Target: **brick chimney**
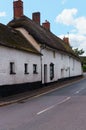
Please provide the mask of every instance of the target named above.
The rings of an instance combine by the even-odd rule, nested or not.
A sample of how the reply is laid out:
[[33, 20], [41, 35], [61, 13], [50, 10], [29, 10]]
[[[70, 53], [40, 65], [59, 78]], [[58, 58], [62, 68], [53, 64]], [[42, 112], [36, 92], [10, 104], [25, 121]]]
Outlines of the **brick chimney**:
[[46, 29], [50, 31], [50, 22], [46, 20], [44, 21], [46, 22], [42, 23], [42, 26]]
[[70, 45], [69, 42], [69, 38], [68, 37], [64, 37], [63, 39], [64, 43], [67, 43], [65, 44]]
[[39, 24], [40, 26], [40, 12], [34, 12], [32, 15], [32, 20]]
[[16, 0], [18, 1], [14, 1], [13, 4], [14, 14], [14, 18], [21, 18], [19, 17], [23, 16], [23, 4], [22, 0]]

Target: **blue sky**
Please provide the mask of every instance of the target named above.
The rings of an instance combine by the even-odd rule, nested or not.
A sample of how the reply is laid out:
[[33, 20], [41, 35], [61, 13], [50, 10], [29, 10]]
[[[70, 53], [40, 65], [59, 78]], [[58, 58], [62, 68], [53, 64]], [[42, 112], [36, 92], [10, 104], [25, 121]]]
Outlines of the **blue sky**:
[[[32, 18], [32, 13], [35, 12], [39, 11], [41, 14], [41, 23], [47, 20], [51, 23], [51, 31], [56, 35], [62, 38], [65, 36], [69, 36], [70, 42], [70, 43], [73, 48], [77, 48], [82, 49], [85, 51], [84, 55], [86, 55], [86, 16], [85, 12], [86, 4], [86, 0], [81, 1], [77, 0], [34, 0], [23, 0], [24, 6], [24, 14], [30, 18]], [[0, 23], [6, 24], [11, 20], [13, 19], [13, 0], [0, 0]], [[68, 34], [69, 32], [69, 35]]]

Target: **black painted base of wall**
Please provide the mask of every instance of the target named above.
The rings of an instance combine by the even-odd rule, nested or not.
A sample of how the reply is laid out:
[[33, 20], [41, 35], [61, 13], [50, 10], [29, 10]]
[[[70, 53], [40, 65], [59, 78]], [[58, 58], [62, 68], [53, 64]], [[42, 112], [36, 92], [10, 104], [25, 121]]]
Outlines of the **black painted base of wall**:
[[0, 96], [3, 97], [4, 97], [16, 94], [27, 91], [31, 91], [31, 90], [40, 88], [42, 86], [42, 82], [40, 80], [39, 82], [29, 83], [20, 84], [10, 85], [6, 85], [0, 86]]
[[69, 81], [70, 79], [70, 83], [72, 79], [76, 79], [76, 81], [79, 77], [82, 78], [83, 76], [84, 75], [80, 75], [78, 76], [73, 76], [71, 77], [58, 79], [58, 80], [53, 82], [42, 84], [42, 86], [46, 86], [51, 85], [56, 83], [60, 83], [61, 85], [62, 82]]
[[62, 83], [62, 82], [70, 80], [71, 82], [72, 79], [76, 79], [83, 76], [84, 75], [78, 75], [80, 76], [75, 76], [67, 78], [63, 78], [58, 80], [57, 81], [45, 84], [41, 84], [43, 83], [40, 81], [32, 83], [17, 84], [13, 85], [8, 85], [0, 86], [0, 96], [3, 97], [4, 97], [16, 94], [21, 93], [27, 91], [29, 91], [40, 88], [41, 87], [45, 87], [43, 86], [47, 87], [45, 86], [51, 85], [57, 83]]
[[66, 78], [59, 79], [58, 81], [64, 81], [69, 80], [76, 79], [80, 77], [83, 77], [83, 75], [77, 75], [79, 76], [74, 76]]

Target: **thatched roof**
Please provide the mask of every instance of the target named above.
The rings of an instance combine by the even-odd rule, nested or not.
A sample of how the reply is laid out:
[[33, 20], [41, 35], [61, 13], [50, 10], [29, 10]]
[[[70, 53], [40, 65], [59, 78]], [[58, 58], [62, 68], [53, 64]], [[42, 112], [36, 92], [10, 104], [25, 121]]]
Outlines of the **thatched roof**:
[[70, 46], [66, 45], [63, 41], [64, 40], [62, 40], [51, 32], [49, 30], [45, 29], [40, 25], [36, 23], [32, 20], [25, 16], [21, 16], [23, 17], [17, 19], [13, 19], [12, 21], [8, 23], [8, 26], [10, 26], [14, 28], [22, 27], [28, 31], [28, 33], [32, 35], [37, 42], [41, 44], [45, 44], [47, 46], [60, 51], [68, 54], [78, 59], [78, 58], [74, 53]]
[[0, 45], [6, 46], [12, 48], [21, 50], [33, 53], [35, 53], [39, 54], [39, 52], [29, 43], [19, 31], [17, 31], [10, 27], [6, 26], [2, 24], [0, 24]]

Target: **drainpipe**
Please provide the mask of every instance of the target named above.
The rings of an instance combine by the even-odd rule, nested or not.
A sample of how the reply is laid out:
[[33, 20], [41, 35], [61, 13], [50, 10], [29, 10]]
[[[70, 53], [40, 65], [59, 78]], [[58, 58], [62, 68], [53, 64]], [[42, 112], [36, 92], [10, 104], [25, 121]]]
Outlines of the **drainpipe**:
[[42, 81], [42, 54], [40, 58], [41, 62], [41, 83]]
[[41, 56], [40, 55], [41, 67], [41, 83], [42, 81], [42, 67], [43, 63], [41, 62], [43, 62], [42, 55], [43, 57], [42, 50], [46, 48], [45, 44], [40, 46], [40, 50]]

